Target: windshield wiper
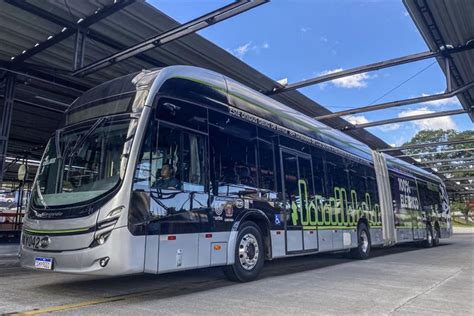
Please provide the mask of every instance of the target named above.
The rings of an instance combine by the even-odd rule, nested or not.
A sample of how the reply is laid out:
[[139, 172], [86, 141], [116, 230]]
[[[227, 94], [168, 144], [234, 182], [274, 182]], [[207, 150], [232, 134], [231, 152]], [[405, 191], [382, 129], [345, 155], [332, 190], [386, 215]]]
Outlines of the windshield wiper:
[[45, 210], [47, 208], [47, 204], [45, 203], [44, 198], [42, 195], [41, 190], [39, 183], [39, 181], [37, 181], [36, 184], [36, 189], [39, 199], [41, 203], [42, 204], [43, 204]]
[[76, 143], [72, 149], [67, 154], [67, 156], [65, 152], [65, 156], [69, 157], [75, 154], [78, 149], [82, 147], [88, 137], [106, 120], [106, 118], [102, 117], [95, 122], [76, 142]]

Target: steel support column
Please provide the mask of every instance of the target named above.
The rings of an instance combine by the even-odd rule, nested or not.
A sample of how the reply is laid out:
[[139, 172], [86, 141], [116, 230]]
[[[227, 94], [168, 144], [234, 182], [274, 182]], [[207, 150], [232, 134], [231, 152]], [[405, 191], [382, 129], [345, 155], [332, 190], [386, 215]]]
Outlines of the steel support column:
[[10, 131], [14, 99], [16, 80], [16, 76], [12, 74], [8, 74], [6, 78], [5, 93], [5, 97], [3, 103], [1, 114], [0, 129], [0, 185], [3, 181], [3, 177], [5, 170], [4, 170], [6, 154], [7, 154], [8, 140], [9, 135]]
[[76, 70], [84, 66], [84, 62], [85, 45], [86, 39], [86, 35], [84, 31], [80, 29], [76, 31], [75, 39], [74, 52], [73, 66], [73, 70]]

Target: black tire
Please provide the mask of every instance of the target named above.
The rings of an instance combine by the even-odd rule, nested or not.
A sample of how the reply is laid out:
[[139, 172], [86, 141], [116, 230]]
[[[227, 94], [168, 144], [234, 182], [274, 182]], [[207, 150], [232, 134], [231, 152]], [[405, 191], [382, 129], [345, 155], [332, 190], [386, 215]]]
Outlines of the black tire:
[[427, 226], [426, 231], [427, 229], [427, 236], [425, 241], [424, 239], [423, 246], [426, 248], [432, 248], [434, 244], [433, 231], [431, 227], [432, 226]]
[[433, 246], [439, 246], [440, 242], [440, 233], [439, 228], [436, 224], [434, 231], [433, 229]]
[[[260, 230], [257, 225], [252, 222], [244, 222], [239, 229], [235, 246], [235, 263], [224, 267], [224, 273], [229, 280], [237, 282], [248, 282], [256, 279], [263, 268], [265, 256], [265, 251]], [[256, 244], [259, 248], [255, 247]]]
[[357, 235], [358, 244], [357, 248], [353, 248], [350, 250], [350, 254], [352, 258], [354, 258], [362, 260], [368, 259], [370, 254], [371, 246], [371, 242], [370, 233], [368, 228], [366, 224], [362, 223], [358, 224]]

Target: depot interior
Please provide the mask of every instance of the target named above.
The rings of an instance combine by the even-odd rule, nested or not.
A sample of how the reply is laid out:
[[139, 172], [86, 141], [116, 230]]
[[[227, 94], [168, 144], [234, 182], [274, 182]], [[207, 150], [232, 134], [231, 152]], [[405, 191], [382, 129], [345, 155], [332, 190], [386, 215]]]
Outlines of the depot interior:
[[[436, 173], [429, 164], [422, 164], [404, 153], [404, 148], [393, 148], [381, 139], [367, 131], [364, 126], [355, 126], [342, 118], [342, 113], [334, 113], [299, 92], [297, 88], [337, 78], [328, 76], [294, 84], [285, 85], [266, 76], [230, 53], [195, 33], [198, 28], [217, 27], [220, 21], [260, 6], [265, 6], [265, 2], [243, 1], [232, 3], [195, 20], [180, 24], [145, 1], [125, 0], [67, 1], [44, 0], [41, 6], [36, 1], [18, 0], [5, 0], [0, 2], [0, 93], [1, 130], [0, 139], [0, 239], [17, 237], [29, 192], [46, 142], [61, 124], [63, 114], [71, 102], [87, 90], [110, 79], [144, 69], [180, 64], [198, 66], [219, 72], [310, 116], [318, 118], [328, 126], [341, 130], [372, 148], [400, 158]], [[347, 75], [394, 66], [427, 58], [435, 58], [446, 76], [448, 93], [457, 96], [463, 108], [449, 113], [436, 113], [430, 117], [467, 114], [474, 123], [474, 20], [470, 15], [474, 10], [474, 1], [435, 1], [403, 0], [406, 8], [429, 48], [427, 52], [369, 65], [357, 66]], [[474, 197], [474, 184], [471, 178], [451, 180], [439, 173], [446, 183], [451, 199], [469, 199]], [[395, 119], [388, 118], [379, 124], [394, 123]], [[151, 49], [143, 50], [145, 43], [151, 43]], [[426, 145], [426, 151], [435, 150], [432, 146]], [[395, 106], [389, 102], [385, 107]]]

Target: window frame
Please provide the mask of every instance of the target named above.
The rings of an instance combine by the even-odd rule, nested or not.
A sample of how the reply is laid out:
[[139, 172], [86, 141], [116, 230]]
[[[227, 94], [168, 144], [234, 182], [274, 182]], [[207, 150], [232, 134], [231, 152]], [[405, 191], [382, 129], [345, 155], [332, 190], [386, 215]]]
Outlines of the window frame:
[[[153, 124], [154, 126], [152, 133], [152, 141], [151, 146], [156, 149], [158, 145], [158, 134], [160, 126], [164, 126], [175, 129], [180, 130], [180, 133], [184, 132], [197, 134], [203, 137], [205, 142], [203, 151], [204, 153], [203, 165], [204, 169], [204, 189], [203, 193], [210, 193], [210, 156], [209, 152], [210, 148], [209, 139], [209, 107], [186, 99], [178, 98], [164, 94], [156, 95], [152, 112], [150, 114], [151, 118], [148, 124]], [[190, 127], [160, 119], [157, 114], [157, 110], [160, 105], [160, 103], [164, 98], [181, 102], [200, 107], [206, 110], [206, 131], [198, 130]], [[181, 192], [193, 192], [182, 189]], [[150, 187], [151, 189], [151, 182]]]

